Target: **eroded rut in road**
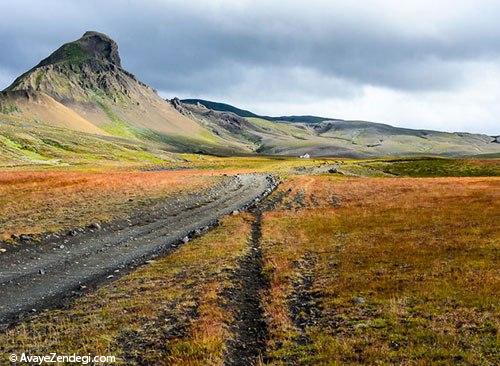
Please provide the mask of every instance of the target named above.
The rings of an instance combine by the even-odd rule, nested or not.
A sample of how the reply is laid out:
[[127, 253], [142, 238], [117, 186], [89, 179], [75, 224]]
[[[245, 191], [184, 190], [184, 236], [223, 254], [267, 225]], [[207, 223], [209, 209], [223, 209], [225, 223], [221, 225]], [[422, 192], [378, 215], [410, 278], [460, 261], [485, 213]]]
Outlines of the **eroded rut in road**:
[[263, 266], [262, 253], [260, 245], [261, 239], [261, 209], [254, 209], [249, 253], [240, 260], [240, 268], [234, 275], [232, 280], [235, 286], [230, 291], [230, 306], [235, 309], [235, 321], [232, 326], [235, 337], [228, 342], [225, 358], [225, 365], [253, 365], [264, 357], [267, 337], [267, 326], [264, 317], [264, 311], [261, 303], [262, 293], [268, 286], [268, 282], [263, 273]]
[[0, 326], [11, 323], [30, 311], [61, 303], [84, 287], [91, 287], [113, 278], [154, 256], [167, 253], [175, 248], [182, 238], [198, 233], [211, 226], [222, 216], [236, 210], [244, 209], [271, 192], [277, 184], [272, 176], [260, 174], [245, 174], [227, 178], [216, 186], [204, 191], [169, 200], [142, 211], [126, 220], [118, 221], [104, 227], [98, 231], [81, 233], [73, 237], [69, 236], [56, 238], [37, 245], [25, 245], [2, 255], [0, 259]]
[[274, 209], [285, 197], [290, 192], [282, 191], [268, 198], [251, 210], [253, 217], [252, 228], [248, 254], [240, 260], [239, 267], [232, 277], [233, 287], [227, 291], [226, 295], [229, 299], [229, 305], [235, 315], [235, 321], [231, 326], [234, 338], [228, 341], [224, 362], [225, 366], [240, 365], [254, 365], [259, 364], [266, 360], [266, 346], [268, 338], [268, 330], [262, 300], [269, 287], [269, 281], [263, 270], [263, 257], [261, 245], [262, 235], [262, 215], [265, 211]]

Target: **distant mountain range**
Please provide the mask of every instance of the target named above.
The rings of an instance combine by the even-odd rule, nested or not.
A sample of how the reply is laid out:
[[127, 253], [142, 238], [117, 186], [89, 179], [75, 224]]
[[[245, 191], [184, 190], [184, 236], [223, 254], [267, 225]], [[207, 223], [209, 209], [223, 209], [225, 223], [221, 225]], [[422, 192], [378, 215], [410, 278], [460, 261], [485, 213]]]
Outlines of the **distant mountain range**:
[[196, 99], [164, 100], [150, 87], [122, 68], [117, 44], [105, 34], [89, 31], [77, 40], [63, 45], [34, 67], [20, 76], [0, 94], [0, 165], [59, 163], [72, 162], [77, 155], [79, 161], [90, 162], [102, 159], [144, 161], [160, 161], [166, 159], [176, 159], [176, 152], [190, 152], [229, 155], [240, 154], [261, 154], [329, 156], [366, 157], [412, 155], [468, 156], [500, 153], [499, 138], [480, 134], [454, 133], [398, 128], [383, 124], [363, 121], [346, 121], [314, 116], [285, 116], [275, 117], [263, 116], [225, 104]]
[[[363, 121], [350, 121], [313, 116], [282, 116], [278, 117], [260, 116], [252, 112], [226, 104], [197, 99], [188, 99], [181, 101], [177, 101], [178, 107], [184, 114], [201, 121], [219, 134], [228, 133], [240, 140], [252, 141], [258, 145], [256, 152], [268, 154], [289, 155], [301, 155], [307, 153], [313, 156], [339, 156], [356, 157], [437, 155], [444, 156], [466, 156], [485, 154], [498, 154], [499, 138], [480, 134], [442, 132], [429, 130], [418, 130], [395, 127], [386, 124]], [[229, 119], [233, 122], [228, 124]]]
[[182, 102], [189, 104], [200, 104], [210, 109], [218, 111], [235, 113], [237, 115], [243, 117], [256, 118], [260, 118], [265, 119], [271, 121], [294, 122], [301, 123], [318, 123], [327, 120], [337, 120], [337, 119], [322, 117], [307, 115], [299, 115], [281, 116], [275, 117], [259, 115], [256, 114], [247, 110], [241, 109], [228, 104], [204, 100], [202, 99], [183, 99]]

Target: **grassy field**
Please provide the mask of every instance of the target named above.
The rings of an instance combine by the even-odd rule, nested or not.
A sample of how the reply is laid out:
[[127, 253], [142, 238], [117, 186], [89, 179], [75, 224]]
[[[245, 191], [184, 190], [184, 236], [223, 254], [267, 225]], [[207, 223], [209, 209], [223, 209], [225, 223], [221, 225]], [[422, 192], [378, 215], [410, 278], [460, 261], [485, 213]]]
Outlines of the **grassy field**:
[[453, 176], [457, 177], [478, 176], [500, 176], [500, 159], [457, 159], [435, 158], [414, 158], [412, 159], [389, 159], [377, 161], [361, 162], [359, 165], [380, 171], [389, 174], [399, 176], [424, 177], [432, 177]]
[[153, 144], [148, 145], [128, 140], [73, 131], [68, 129], [50, 126], [38, 121], [27, 122], [11, 117], [0, 116], [0, 168], [6, 169], [11, 168], [18, 170], [22, 168], [31, 169], [43, 167], [86, 166], [94, 167], [100, 165], [108, 166], [128, 164], [132, 165], [157, 164], [177, 160], [174, 154], [165, 151]]
[[[494, 178], [371, 178], [367, 179], [305, 175], [292, 177], [283, 184], [275, 195], [283, 197], [277, 207], [264, 213], [262, 221], [262, 248], [265, 273], [269, 281], [269, 290], [262, 295], [269, 336], [264, 363], [273, 364], [379, 363], [406, 364], [454, 363], [493, 364], [498, 360], [498, 294], [500, 287], [498, 268], [500, 179]], [[229, 300], [224, 290], [231, 286], [229, 273], [248, 249], [251, 217], [244, 215], [230, 218], [209, 234], [186, 245], [170, 256], [149, 265], [94, 293], [77, 300], [69, 309], [48, 311], [0, 336], [3, 351], [27, 350], [113, 354], [134, 362], [162, 364], [222, 364], [226, 344], [231, 338], [231, 312], [224, 304]]]
[[499, 265], [500, 180], [495, 178], [381, 179], [338, 179], [327, 177], [301, 177], [289, 181], [282, 189], [289, 189], [292, 209], [288, 209], [286, 200], [278, 210], [265, 214], [263, 229], [263, 245], [266, 270], [270, 277], [271, 291], [264, 301], [271, 332], [268, 349], [269, 363], [274, 364], [378, 364], [456, 364], [495, 364], [498, 360], [499, 292], [500, 288]]
[[[0, 355], [24, 351], [35, 355], [47, 352], [116, 355], [123, 364], [191, 365], [222, 365], [239, 332], [234, 327], [239, 305], [233, 301], [241, 284], [235, 276], [243, 267], [256, 239], [262, 259], [261, 272], [267, 283], [258, 293], [266, 337], [262, 355], [256, 355], [258, 363], [273, 365], [353, 364], [452, 365], [496, 365], [500, 360], [499, 326], [500, 260], [500, 178], [485, 176], [498, 170], [498, 160], [472, 160], [426, 159], [361, 161], [353, 160], [272, 158], [268, 157], [220, 158], [185, 154], [181, 162], [161, 166], [185, 170], [146, 172], [123, 170], [85, 172], [76, 170], [31, 172], [13, 171], [0, 173], [0, 211], [2, 234], [56, 230], [78, 224], [111, 219], [161, 197], [210, 185], [221, 175], [248, 171], [275, 172], [284, 181], [264, 206], [257, 230], [255, 214], [245, 213], [228, 217], [205, 235], [182, 246], [167, 257], [153, 261], [116, 281], [78, 298], [65, 309], [47, 310], [0, 334]], [[441, 175], [473, 175], [469, 177], [419, 177], [431, 174], [428, 167], [437, 165]], [[338, 166], [340, 173], [318, 173], [325, 164]]]
[[144, 206], [165, 197], [206, 187], [216, 182], [218, 178], [214, 173], [206, 170], [200, 171], [191, 170], [146, 172], [125, 170], [126, 171], [71, 171], [40, 171], [36, 172], [16, 171], [0, 172], [0, 239], [7, 240], [13, 235], [53, 232], [86, 225], [96, 222], [109, 221], [113, 219], [125, 217], [133, 210]]

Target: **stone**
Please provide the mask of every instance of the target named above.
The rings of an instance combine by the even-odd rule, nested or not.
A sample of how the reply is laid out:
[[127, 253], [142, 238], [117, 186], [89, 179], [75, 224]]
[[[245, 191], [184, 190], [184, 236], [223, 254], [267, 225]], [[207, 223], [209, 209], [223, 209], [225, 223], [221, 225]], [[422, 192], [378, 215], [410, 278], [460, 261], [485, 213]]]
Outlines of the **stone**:
[[27, 235], [23, 234], [19, 236], [19, 239], [24, 242], [30, 241], [31, 239], [31, 237]]
[[366, 299], [362, 297], [355, 297], [353, 301], [354, 301], [355, 304], [360, 305], [361, 305], [366, 303]]
[[93, 223], [89, 226], [92, 229], [99, 230], [101, 229], [101, 225], [97, 222]]

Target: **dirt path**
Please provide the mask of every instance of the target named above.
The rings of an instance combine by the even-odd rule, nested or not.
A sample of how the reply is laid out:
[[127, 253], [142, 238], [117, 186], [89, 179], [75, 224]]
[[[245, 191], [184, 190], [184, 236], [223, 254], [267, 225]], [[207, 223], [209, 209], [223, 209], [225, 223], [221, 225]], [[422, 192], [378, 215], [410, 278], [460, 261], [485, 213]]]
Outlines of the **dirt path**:
[[225, 357], [224, 365], [255, 365], [258, 361], [263, 359], [266, 347], [267, 333], [267, 326], [264, 316], [264, 311], [261, 304], [262, 292], [267, 288], [268, 282], [263, 273], [263, 268], [262, 253], [260, 245], [262, 233], [261, 232], [261, 212], [258, 208], [253, 211], [254, 216], [249, 253], [240, 261], [240, 268], [235, 274], [233, 280], [235, 286], [231, 291], [230, 297], [231, 297], [230, 305], [235, 309], [235, 321], [232, 326], [235, 338], [229, 341]]
[[252, 225], [251, 239], [249, 243], [249, 252], [240, 262], [239, 267], [232, 279], [234, 286], [226, 295], [230, 300], [229, 305], [235, 313], [235, 322], [231, 325], [234, 336], [228, 343], [225, 355], [224, 365], [228, 366], [237, 365], [257, 365], [266, 361], [266, 347], [268, 339], [268, 328], [262, 302], [263, 296], [269, 287], [269, 280], [263, 271], [263, 257], [261, 245], [262, 237], [262, 216], [264, 212], [275, 209], [285, 198], [290, 191], [281, 191], [269, 197], [257, 205], [252, 210], [254, 217]]
[[38, 245], [23, 245], [0, 256], [0, 325], [6, 325], [18, 319], [28, 312], [37, 311], [42, 308], [62, 303], [69, 297], [103, 282], [111, 280], [122, 273], [156, 255], [167, 253], [178, 245], [183, 238], [202, 231], [215, 223], [221, 216], [247, 207], [255, 201], [271, 192], [276, 184], [270, 175], [247, 174], [230, 177], [216, 186], [202, 192], [171, 199], [141, 212], [128, 219], [108, 225], [99, 230], [88, 231], [81, 233], [73, 232], [73, 236], [60, 237]]

